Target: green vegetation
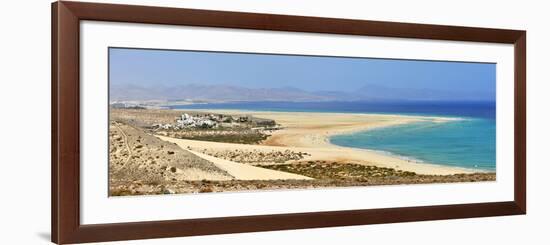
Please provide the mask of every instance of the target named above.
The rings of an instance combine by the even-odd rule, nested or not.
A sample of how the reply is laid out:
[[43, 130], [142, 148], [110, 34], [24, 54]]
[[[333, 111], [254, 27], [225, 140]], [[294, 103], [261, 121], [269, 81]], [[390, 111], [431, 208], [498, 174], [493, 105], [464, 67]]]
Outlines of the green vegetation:
[[185, 130], [171, 131], [157, 132], [157, 134], [164, 135], [170, 137], [184, 139], [204, 141], [247, 144], [257, 144], [269, 137], [269, 135], [263, 133], [257, 130], [245, 129], [210, 129], [206, 130], [198, 129], [193, 129], [191, 130]]
[[268, 165], [257, 165], [259, 167], [298, 174], [321, 180], [336, 180], [359, 181], [366, 181], [373, 178], [380, 177], [398, 177], [415, 176], [417, 173], [412, 172], [397, 170], [390, 168], [371, 166], [349, 163], [338, 163], [334, 162], [330, 163], [325, 161], [309, 161], [296, 164]]

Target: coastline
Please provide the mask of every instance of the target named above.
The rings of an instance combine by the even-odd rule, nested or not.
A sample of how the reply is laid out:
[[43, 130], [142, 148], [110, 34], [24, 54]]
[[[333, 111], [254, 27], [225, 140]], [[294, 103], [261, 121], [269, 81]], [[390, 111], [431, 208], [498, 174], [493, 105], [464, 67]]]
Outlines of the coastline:
[[177, 144], [183, 147], [190, 147], [197, 149], [236, 150], [253, 149], [259, 151], [286, 150], [301, 151], [310, 154], [303, 161], [315, 161], [319, 160], [345, 163], [350, 162], [381, 167], [385, 167], [422, 174], [441, 175], [475, 173], [486, 172], [481, 170], [441, 165], [434, 163], [418, 162], [370, 149], [363, 149], [340, 146], [333, 144], [329, 140], [331, 136], [352, 133], [374, 129], [424, 121], [443, 123], [455, 120], [463, 120], [459, 118], [430, 116], [422, 116], [379, 114], [316, 112], [288, 112], [256, 111], [213, 109], [185, 109], [185, 111], [195, 111], [230, 114], [250, 115], [256, 117], [275, 120], [283, 128], [273, 132], [271, 136], [259, 145], [250, 145], [212, 142], [178, 139], [170, 139], [163, 137], [163, 139]]

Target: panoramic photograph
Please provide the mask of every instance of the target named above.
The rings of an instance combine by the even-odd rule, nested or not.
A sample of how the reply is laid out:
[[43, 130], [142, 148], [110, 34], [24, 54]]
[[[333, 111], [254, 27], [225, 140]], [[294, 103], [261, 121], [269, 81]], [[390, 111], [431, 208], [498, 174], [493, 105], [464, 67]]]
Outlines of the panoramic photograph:
[[119, 196], [330, 188], [394, 185], [433, 184], [496, 181], [496, 64], [490, 63], [298, 55], [124, 48], [109, 48], [109, 196]]

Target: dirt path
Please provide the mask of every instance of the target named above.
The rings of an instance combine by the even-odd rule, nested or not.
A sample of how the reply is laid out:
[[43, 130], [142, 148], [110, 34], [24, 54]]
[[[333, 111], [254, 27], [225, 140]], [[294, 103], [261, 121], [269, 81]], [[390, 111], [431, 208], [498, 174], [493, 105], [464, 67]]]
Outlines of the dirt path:
[[129, 141], [128, 137], [122, 128], [116, 124], [113, 125], [119, 130], [119, 132], [122, 134], [124, 143], [126, 148], [128, 152], [128, 156], [126, 160], [124, 161], [124, 165], [126, 165], [132, 157], [133, 153], [129, 145]]
[[213, 163], [218, 167], [222, 169], [239, 180], [280, 180], [284, 179], [303, 180], [310, 180], [314, 178], [311, 178], [306, 176], [295, 174], [274, 170], [267, 169], [259, 167], [252, 166], [247, 164], [239, 163], [215, 157], [197, 152], [189, 150], [189, 151], [197, 156], [209, 161]]

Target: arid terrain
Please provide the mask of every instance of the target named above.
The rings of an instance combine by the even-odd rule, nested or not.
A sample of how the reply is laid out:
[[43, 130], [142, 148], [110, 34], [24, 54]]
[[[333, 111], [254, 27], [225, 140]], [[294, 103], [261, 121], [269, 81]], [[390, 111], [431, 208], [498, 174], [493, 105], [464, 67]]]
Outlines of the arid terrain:
[[184, 111], [134, 108], [130, 109], [111, 109], [109, 132], [110, 149], [109, 154], [110, 196], [239, 191], [244, 190], [308, 188], [405, 184], [495, 181], [495, 174], [431, 164], [414, 162], [370, 151], [336, 146], [329, 143], [327, 139], [330, 135], [423, 120], [443, 121], [448, 119], [438, 118], [359, 114], [353, 115], [322, 113], [288, 113], [221, 111]]

